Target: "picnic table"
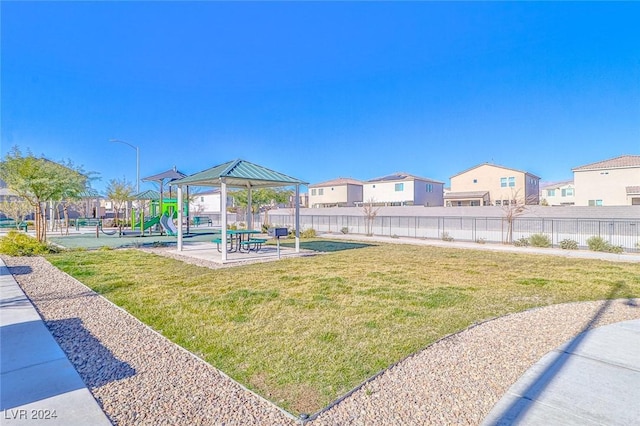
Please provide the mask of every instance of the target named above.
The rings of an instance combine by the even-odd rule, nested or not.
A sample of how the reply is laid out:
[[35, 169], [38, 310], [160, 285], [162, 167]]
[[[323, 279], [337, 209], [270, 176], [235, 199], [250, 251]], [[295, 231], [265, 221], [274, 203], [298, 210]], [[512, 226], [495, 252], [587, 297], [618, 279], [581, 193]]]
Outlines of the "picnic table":
[[[239, 230], [232, 230], [227, 230], [227, 235], [229, 236], [227, 246], [227, 252], [244, 252], [248, 253], [251, 251], [258, 251], [267, 240], [262, 238], [255, 238], [251, 235], [261, 234], [261, 231], [255, 230], [247, 230], [243, 229]], [[217, 244], [217, 250], [221, 253], [222, 235], [219, 231], [220, 235], [211, 240]]]

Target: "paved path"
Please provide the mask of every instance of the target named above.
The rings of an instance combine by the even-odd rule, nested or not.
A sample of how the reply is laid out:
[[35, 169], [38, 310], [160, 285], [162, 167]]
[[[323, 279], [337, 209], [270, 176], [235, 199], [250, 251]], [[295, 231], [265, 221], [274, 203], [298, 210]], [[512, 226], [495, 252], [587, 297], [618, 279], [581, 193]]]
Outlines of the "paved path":
[[640, 425], [640, 319], [608, 325], [585, 332], [543, 357], [520, 378], [494, 407], [481, 425], [487, 426], [502, 425], [610, 425]]
[[47, 328], [36, 310], [9, 272], [4, 262], [0, 258], [0, 340], [1, 356], [0, 423], [4, 425], [39, 423], [50, 425], [112, 425], [68, 359]]

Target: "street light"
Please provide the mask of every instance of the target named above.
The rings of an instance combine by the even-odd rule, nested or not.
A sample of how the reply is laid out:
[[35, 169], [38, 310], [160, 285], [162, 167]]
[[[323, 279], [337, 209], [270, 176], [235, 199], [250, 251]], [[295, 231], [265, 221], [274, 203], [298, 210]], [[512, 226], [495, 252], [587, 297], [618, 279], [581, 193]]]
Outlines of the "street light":
[[139, 151], [139, 147], [133, 145], [125, 141], [117, 139], [111, 139], [110, 142], [115, 143], [121, 143], [126, 145], [136, 150], [136, 194], [140, 194], [139, 182], [140, 184], [140, 172]]

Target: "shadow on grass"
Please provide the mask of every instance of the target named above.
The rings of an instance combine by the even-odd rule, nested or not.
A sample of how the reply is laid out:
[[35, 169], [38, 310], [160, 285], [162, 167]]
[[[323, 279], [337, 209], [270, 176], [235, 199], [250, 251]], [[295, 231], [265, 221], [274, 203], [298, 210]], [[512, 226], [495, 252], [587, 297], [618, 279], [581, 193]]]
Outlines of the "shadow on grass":
[[[310, 250], [320, 252], [334, 252], [375, 246], [374, 244], [360, 243], [337, 241], [327, 241], [300, 241], [300, 249]], [[285, 241], [281, 241], [281, 246], [295, 248], [295, 242]]]

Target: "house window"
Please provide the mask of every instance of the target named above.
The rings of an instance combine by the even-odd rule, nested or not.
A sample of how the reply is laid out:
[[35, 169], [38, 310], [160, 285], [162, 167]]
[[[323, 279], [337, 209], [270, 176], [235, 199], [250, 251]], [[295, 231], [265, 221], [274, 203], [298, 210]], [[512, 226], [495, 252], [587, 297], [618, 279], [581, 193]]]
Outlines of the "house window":
[[501, 206], [501, 200], [496, 200], [495, 203], [496, 206]]
[[426, 184], [426, 192], [433, 192], [433, 184]]
[[316, 189], [312, 189], [311, 191], [311, 195], [314, 196], [316, 195]]
[[473, 179], [473, 183], [476, 184], [477, 183], [477, 179]]
[[200, 197], [200, 201], [203, 202], [204, 202], [204, 197]]
[[509, 183], [508, 184], [509, 187], [515, 187], [515, 177], [509, 177], [508, 180]]
[[500, 186], [503, 187], [507, 187], [507, 178], [500, 178]]
[[551, 189], [547, 190], [547, 196], [551, 197], [555, 196], [555, 189]]
[[573, 188], [565, 188], [567, 189], [562, 189], [562, 197], [568, 196], [572, 196], [574, 195]]
[[318, 190], [318, 195], [323, 195], [324, 191], [324, 190], [325, 189], [321, 188], [319, 189]]
[[480, 201], [478, 200], [471, 200], [470, 202], [470, 206], [480, 206]]
[[396, 192], [400, 192], [403, 191], [404, 187], [404, 184], [402, 183], [396, 183], [395, 186], [395, 190]]
[[507, 206], [509, 206], [510, 203], [509, 200], [502, 200], [502, 205]]
[[588, 203], [589, 206], [601, 206], [603, 205], [602, 200], [589, 200]]

